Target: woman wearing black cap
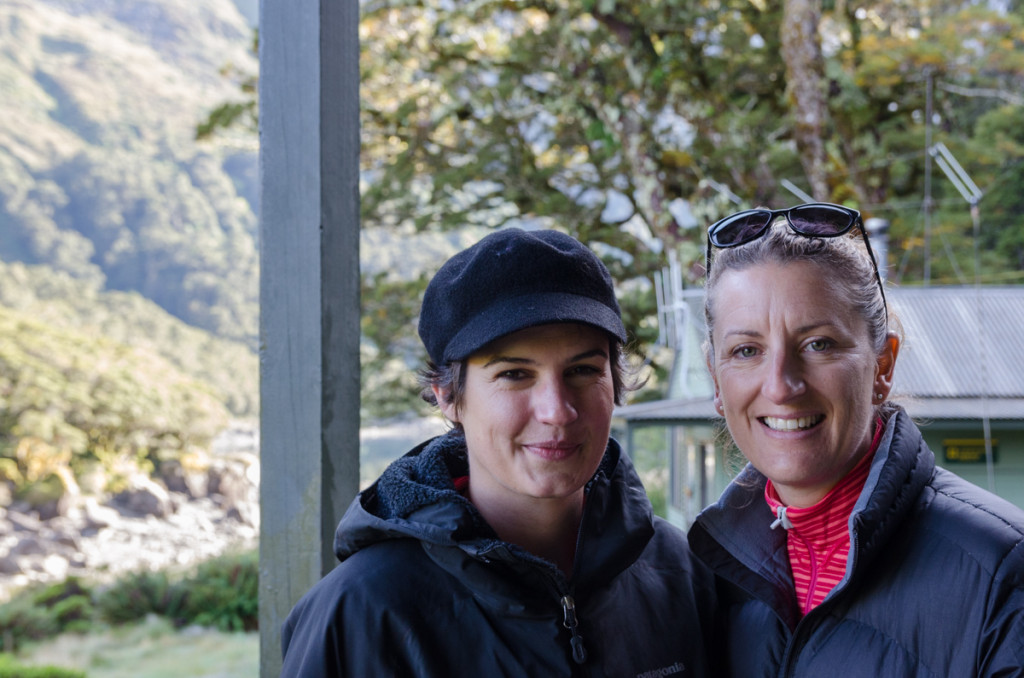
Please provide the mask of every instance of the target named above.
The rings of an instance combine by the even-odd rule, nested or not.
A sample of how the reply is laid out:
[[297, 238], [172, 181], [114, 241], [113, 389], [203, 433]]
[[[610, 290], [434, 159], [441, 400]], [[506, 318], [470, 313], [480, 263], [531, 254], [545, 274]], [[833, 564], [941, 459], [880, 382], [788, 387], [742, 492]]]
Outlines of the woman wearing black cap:
[[450, 433], [425, 442], [394, 463], [352, 503], [337, 531], [334, 550], [342, 563], [296, 604], [283, 629], [284, 676], [710, 676], [703, 629], [714, 603], [707, 571], [691, 559], [682, 533], [653, 516], [647, 496], [629, 460], [609, 435], [613, 407], [630, 387], [622, 354], [625, 335], [609, 272], [586, 246], [559, 232], [504, 229], [451, 258], [429, 284], [418, 328], [431, 360], [423, 375], [425, 394], [453, 425]]

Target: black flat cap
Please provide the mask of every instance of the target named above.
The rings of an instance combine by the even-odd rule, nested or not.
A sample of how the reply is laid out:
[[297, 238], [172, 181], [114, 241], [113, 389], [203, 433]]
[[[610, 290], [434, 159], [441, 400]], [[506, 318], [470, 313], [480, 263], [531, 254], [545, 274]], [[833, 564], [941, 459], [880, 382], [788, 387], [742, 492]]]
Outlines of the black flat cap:
[[450, 258], [439, 270], [426, 289], [419, 321], [419, 334], [432, 361], [440, 365], [464, 359], [493, 340], [516, 331], [537, 325], [565, 322], [583, 323], [602, 329], [625, 343], [626, 336], [611, 277], [606, 267], [589, 248], [570, 236], [551, 230], [526, 231], [518, 228], [498, 230]]

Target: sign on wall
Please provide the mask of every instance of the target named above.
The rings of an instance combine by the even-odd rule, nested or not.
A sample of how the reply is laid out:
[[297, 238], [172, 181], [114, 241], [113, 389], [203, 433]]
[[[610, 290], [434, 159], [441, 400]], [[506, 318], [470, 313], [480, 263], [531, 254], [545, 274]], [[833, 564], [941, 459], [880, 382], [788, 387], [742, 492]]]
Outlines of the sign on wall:
[[[979, 438], [977, 439], [949, 439], [943, 440], [944, 460], [949, 463], [987, 463], [985, 439]], [[997, 448], [998, 439], [991, 439], [990, 444], [993, 464], [998, 460]]]

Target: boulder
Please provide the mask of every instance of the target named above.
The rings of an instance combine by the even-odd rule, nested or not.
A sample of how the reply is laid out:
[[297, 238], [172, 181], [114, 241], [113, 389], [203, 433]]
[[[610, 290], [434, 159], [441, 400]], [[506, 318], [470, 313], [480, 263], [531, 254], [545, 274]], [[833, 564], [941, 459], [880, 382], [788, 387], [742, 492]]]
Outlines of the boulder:
[[158, 518], [165, 518], [173, 512], [173, 506], [168, 491], [160, 484], [149, 478], [141, 476], [136, 476], [131, 480], [129, 488], [117, 493], [110, 502], [113, 507], [124, 513], [134, 516], [154, 516]]
[[39, 518], [44, 521], [65, 514], [70, 506], [72, 501], [71, 493], [66, 490], [64, 482], [58, 475], [54, 474], [37, 481], [30, 483], [19, 489], [16, 496], [18, 501], [25, 503], [38, 514]]
[[0, 575], [6, 576], [23, 574], [23, 570], [17, 557], [8, 553], [7, 555], [0, 556]]
[[208, 496], [209, 473], [206, 469], [198, 470], [182, 464], [180, 460], [175, 459], [163, 462], [160, 466], [160, 477], [169, 491], [182, 494], [192, 499], [201, 499]]
[[37, 533], [41, 530], [43, 525], [36, 515], [26, 512], [29, 510], [27, 506], [21, 510], [18, 510], [17, 505], [12, 505], [7, 514], [7, 519], [12, 525], [15, 531]]
[[81, 505], [81, 514], [82, 526], [80, 532], [84, 535], [91, 535], [118, 522], [120, 518], [119, 512], [112, 508], [100, 504], [95, 497], [86, 497]]
[[259, 493], [258, 462], [248, 459], [218, 459], [209, 470], [209, 484], [210, 496], [226, 513], [228, 517], [254, 527], [259, 526]]
[[46, 555], [51, 552], [47, 545], [40, 539], [34, 536], [26, 536], [19, 540], [17, 544], [10, 550], [10, 555], [15, 556], [37, 556]]

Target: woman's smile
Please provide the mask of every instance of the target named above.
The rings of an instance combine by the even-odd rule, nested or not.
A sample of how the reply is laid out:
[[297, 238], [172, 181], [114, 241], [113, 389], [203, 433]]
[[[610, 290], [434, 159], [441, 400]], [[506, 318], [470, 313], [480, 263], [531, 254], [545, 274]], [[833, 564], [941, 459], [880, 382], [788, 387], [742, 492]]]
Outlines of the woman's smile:
[[573, 454], [580, 448], [580, 444], [563, 441], [554, 440], [541, 442], [524, 444], [523, 448], [529, 452], [542, 458], [554, 461], [565, 459], [569, 457]]
[[776, 431], [798, 431], [810, 429], [825, 420], [823, 415], [815, 415], [796, 418], [775, 417], [769, 416], [761, 417], [760, 420], [769, 428]]

